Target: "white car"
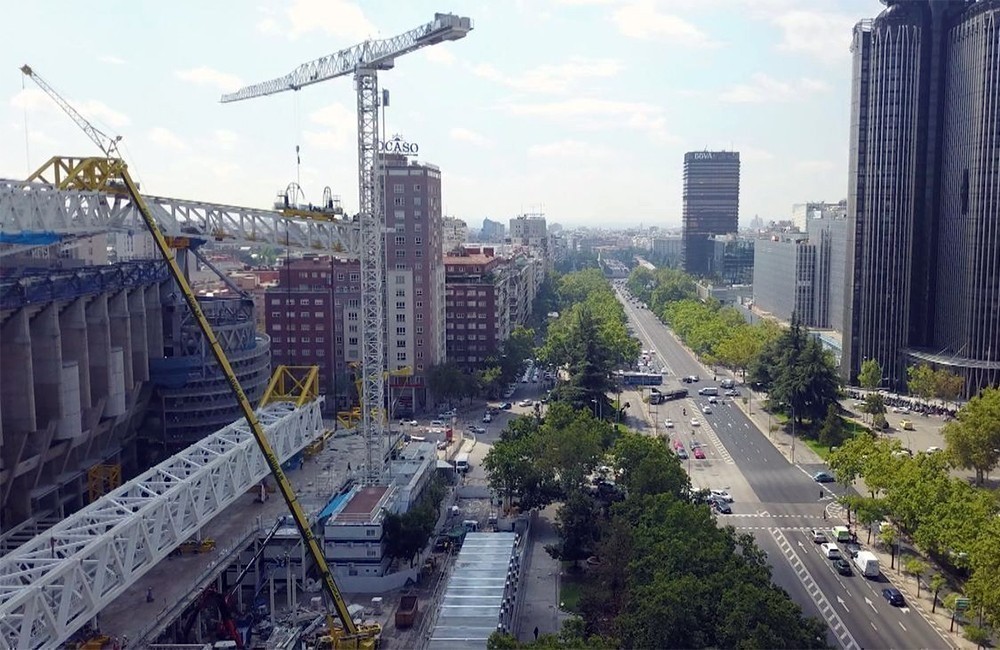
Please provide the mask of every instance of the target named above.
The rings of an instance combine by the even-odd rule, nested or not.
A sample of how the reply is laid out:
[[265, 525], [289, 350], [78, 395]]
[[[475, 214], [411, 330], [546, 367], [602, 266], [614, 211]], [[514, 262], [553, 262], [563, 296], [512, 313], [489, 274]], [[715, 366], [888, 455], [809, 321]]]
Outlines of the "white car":
[[713, 489], [709, 491], [712, 498], [716, 498], [724, 500], [727, 502], [732, 503], [734, 500], [730, 493], [725, 490]]
[[522, 399], [518, 404], [519, 406], [524, 407], [528, 407], [532, 406], [533, 402], [531, 399]]
[[694, 419], [691, 419], [690, 423], [692, 427], [699, 427], [700, 425], [700, 421], [696, 419], [692, 418]]
[[674, 428], [674, 424], [672, 420], [668, 419], [667, 418], [664, 422], [664, 426], [667, 428]]
[[712, 409], [707, 405], [706, 405], [702, 407], [702, 412], [705, 414], [710, 414], [712, 413]]
[[445, 423], [441, 420], [433, 420], [429, 423], [431, 427], [444, 427]]

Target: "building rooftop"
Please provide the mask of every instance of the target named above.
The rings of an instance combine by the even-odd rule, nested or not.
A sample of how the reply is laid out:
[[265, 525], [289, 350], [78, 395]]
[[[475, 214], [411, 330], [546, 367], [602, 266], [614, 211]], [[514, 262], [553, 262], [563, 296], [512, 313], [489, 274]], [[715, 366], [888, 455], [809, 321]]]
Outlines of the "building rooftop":
[[340, 510], [333, 517], [333, 523], [340, 524], [344, 523], [348, 524], [367, 523], [377, 521], [380, 517], [383, 505], [389, 495], [390, 490], [389, 486], [370, 486], [356, 489]]

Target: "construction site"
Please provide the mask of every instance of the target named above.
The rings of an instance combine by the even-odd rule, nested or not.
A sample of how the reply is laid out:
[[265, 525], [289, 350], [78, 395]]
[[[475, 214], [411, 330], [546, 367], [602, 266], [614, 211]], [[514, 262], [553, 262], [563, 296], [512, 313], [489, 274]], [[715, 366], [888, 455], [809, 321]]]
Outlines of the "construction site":
[[[357, 92], [359, 213], [348, 216], [331, 200], [315, 207], [287, 199], [267, 210], [153, 196], [141, 193], [117, 147], [121, 138], [98, 130], [27, 64], [21, 70], [81, 128], [101, 151], [97, 156], [55, 156], [25, 179], [0, 179], [0, 621], [0, 648], [267, 648], [484, 647], [491, 632], [511, 630], [525, 544], [519, 523], [489, 515], [490, 504], [467, 511], [455, 503], [456, 455], [469, 447], [458, 431], [441, 445], [411, 438], [392, 426], [389, 381], [411, 371], [386, 361], [383, 149], [380, 145], [378, 73], [395, 67], [396, 59], [427, 46], [462, 39], [474, 28], [469, 18], [436, 13], [432, 21], [389, 39], [370, 40], [300, 66], [288, 75], [223, 95], [222, 103], [246, 100], [351, 76]], [[254, 300], [234, 286], [237, 298], [200, 296], [191, 287], [192, 268], [216, 269], [201, 248], [206, 242], [272, 246], [298, 254], [319, 252], [360, 263], [361, 357], [355, 365], [358, 405], [346, 411], [325, 409], [317, 366], [272, 365], [270, 339], [257, 329]], [[434, 530], [442, 533], [406, 561], [390, 553], [386, 524], [436, 495]], [[123, 233], [146, 239], [155, 258], [89, 266], [63, 250], [103, 246], [108, 237]]]

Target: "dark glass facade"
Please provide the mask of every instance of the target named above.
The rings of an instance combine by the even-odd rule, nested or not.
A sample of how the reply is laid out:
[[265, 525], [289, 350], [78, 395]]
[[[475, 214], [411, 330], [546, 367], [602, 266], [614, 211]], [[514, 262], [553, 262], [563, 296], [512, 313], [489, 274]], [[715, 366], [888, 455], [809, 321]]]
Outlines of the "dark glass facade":
[[861, 22], [854, 28], [850, 174], [848, 205], [847, 285], [845, 289], [843, 375], [853, 380], [866, 357], [878, 359], [891, 386], [905, 387], [906, 366], [925, 360], [963, 375], [970, 394], [1000, 378], [1000, 245], [1000, 173], [998, 155], [1000, 128], [1000, 53], [1000, 0], [886, 0], [887, 9], [874, 20]]
[[698, 276], [708, 276], [711, 272], [711, 262], [714, 255], [714, 245], [710, 236], [736, 233], [738, 228], [740, 161], [738, 152], [716, 151], [687, 152], [684, 157], [683, 183], [683, 253], [682, 266], [685, 272]]

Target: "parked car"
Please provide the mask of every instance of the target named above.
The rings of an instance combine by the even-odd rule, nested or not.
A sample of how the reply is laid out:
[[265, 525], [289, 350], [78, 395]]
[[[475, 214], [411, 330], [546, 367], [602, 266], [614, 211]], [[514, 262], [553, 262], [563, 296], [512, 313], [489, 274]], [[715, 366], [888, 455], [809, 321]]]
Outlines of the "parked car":
[[813, 480], [820, 483], [827, 483], [834, 482], [835, 480], [834, 476], [827, 472], [820, 471], [813, 475]]
[[706, 405], [702, 407], [702, 412], [705, 414], [711, 414], [712, 410], [710, 406]]
[[903, 596], [899, 590], [893, 587], [882, 589], [882, 596], [888, 601], [890, 605], [900, 607], [904, 606], [906, 604]]
[[721, 499], [727, 502], [732, 503], [734, 500], [732, 496], [728, 491], [719, 489], [713, 489], [709, 491], [712, 498]]
[[687, 452], [684, 448], [676, 449], [676, 453], [679, 459], [684, 460], [688, 460], [689, 456]]
[[528, 407], [532, 406], [533, 403], [531, 399], [522, 399], [518, 404], [519, 406], [524, 407]]
[[672, 420], [668, 419], [667, 418], [664, 422], [664, 426], [667, 428], [673, 428], [674, 424]]
[[483, 423], [487, 423], [487, 424], [492, 422], [492, 415], [488, 412], [483, 415], [482, 420]]
[[739, 391], [735, 389], [727, 389], [724, 394], [729, 397], [735, 397], [739, 396]]
[[844, 548], [851, 558], [856, 558], [861, 549], [860, 544], [850, 542], [845, 544]]
[[700, 447], [694, 447], [693, 450], [693, 455], [695, 459], [705, 459], [706, 457], [704, 450]]
[[512, 404], [509, 402], [505, 402], [500, 405], [500, 409], [505, 410], [509, 410], [512, 408]]
[[854, 574], [851, 567], [851, 563], [845, 559], [841, 558], [833, 561], [833, 565], [837, 572], [845, 576], [850, 576]]
[[721, 499], [712, 499], [711, 502], [712, 508], [717, 512], [721, 514], [731, 514], [732, 510], [729, 504], [725, 501]]
[[487, 430], [483, 427], [475, 425], [470, 425], [468, 428], [470, 431], [476, 434], [485, 434]]
[[825, 543], [828, 541], [826, 536], [824, 532], [818, 529], [814, 529], [810, 531], [811, 538], [814, 543]]
[[696, 419], [692, 418], [690, 422], [690, 423], [692, 427], [696, 427], [700, 426], [700, 422]]
[[432, 420], [430, 423], [430, 427], [444, 427], [445, 425], [444, 421], [439, 419], [435, 419], [437, 420]]

